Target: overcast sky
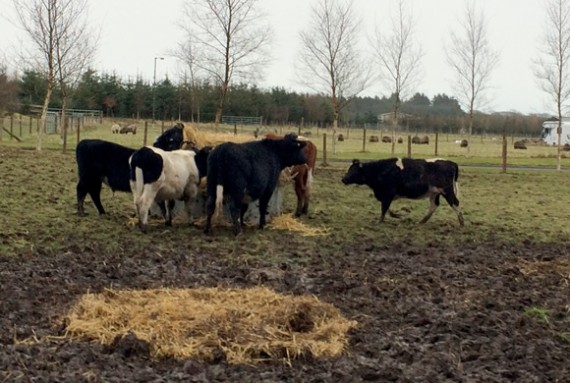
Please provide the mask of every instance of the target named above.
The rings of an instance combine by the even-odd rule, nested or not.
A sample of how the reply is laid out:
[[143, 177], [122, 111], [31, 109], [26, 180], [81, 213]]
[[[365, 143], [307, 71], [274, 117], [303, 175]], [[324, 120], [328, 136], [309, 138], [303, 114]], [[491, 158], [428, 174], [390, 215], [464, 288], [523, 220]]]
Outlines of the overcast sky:
[[[179, 26], [182, 21], [181, 3], [185, 0], [144, 1], [138, 0], [90, 0], [89, 14], [93, 27], [101, 30], [95, 69], [102, 72], [113, 72], [126, 79], [140, 76], [149, 81], [153, 79], [154, 57], [165, 56], [165, 61], [157, 61], [157, 81], [167, 75], [174, 81], [183, 68], [174, 58], [167, 55], [183, 37], [183, 32]], [[517, 111], [523, 113], [553, 112], [553, 103], [550, 97], [541, 90], [533, 73], [532, 60], [538, 55], [544, 28], [545, 13], [543, 0], [477, 0], [476, 4], [485, 11], [491, 45], [500, 53], [500, 61], [493, 73], [492, 88], [488, 93], [488, 102], [484, 109], [488, 111]], [[421, 81], [416, 88], [430, 98], [441, 92], [453, 97], [453, 73], [446, 61], [445, 46], [451, 29], [457, 26], [462, 14], [463, 0], [410, 0], [416, 21], [416, 37], [424, 52]], [[265, 88], [280, 86], [290, 90], [305, 91], [296, 79], [295, 64], [300, 51], [299, 32], [309, 25], [311, 6], [318, 0], [259, 0], [274, 31], [272, 50], [273, 60], [258, 85]], [[354, 0], [355, 9], [362, 20], [362, 33], [364, 46], [375, 25], [386, 26], [394, 10], [395, 0]], [[6, 20], [13, 12], [12, 0], [0, 0], [0, 57], [10, 57], [22, 33], [16, 26]], [[388, 96], [392, 92], [379, 82], [366, 91], [366, 95]], [[378, 65], [369, 60], [371, 66]]]

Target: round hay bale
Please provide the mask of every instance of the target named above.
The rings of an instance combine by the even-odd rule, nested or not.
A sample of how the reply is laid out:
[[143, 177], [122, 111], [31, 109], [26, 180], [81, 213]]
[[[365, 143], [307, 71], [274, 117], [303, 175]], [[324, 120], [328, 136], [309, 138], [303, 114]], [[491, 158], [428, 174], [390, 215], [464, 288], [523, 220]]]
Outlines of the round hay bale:
[[254, 364], [262, 361], [279, 360], [290, 364], [292, 359], [305, 357], [312, 358], [334, 357], [346, 351], [348, 344], [348, 330], [356, 326], [356, 322], [345, 319], [335, 307], [312, 296], [291, 296], [278, 294], [268, 288], [258, 287], [247, 289], [198, 288], [194, 289], [160, 289], [123, 291], [107, 289], [100, 294], [84, 294], [71, 310], [67, 317], [66, 337], [78, 340], [89, 340], [98, 342], [112, 348], [119, 344], [118, 340], [128, 336], [131, 341], [128, 346], [120, 346], [120, 350], [132, 348], [131, 344], [149, 345], [151, 357], [195, 358], [199, 360], [210, 361], [222, 357], [230, 364]]

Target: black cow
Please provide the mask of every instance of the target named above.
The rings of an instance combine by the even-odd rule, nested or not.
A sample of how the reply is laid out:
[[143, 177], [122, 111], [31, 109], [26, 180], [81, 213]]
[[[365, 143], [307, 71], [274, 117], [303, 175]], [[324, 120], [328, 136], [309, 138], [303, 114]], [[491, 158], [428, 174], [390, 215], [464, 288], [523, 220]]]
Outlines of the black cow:
[[389, 211], [390, 205], [394, 199], [399, 198], [421, 199], [430, 198], [430, 207], [428, 213], [419, 223], [426, 223], [439, 205], [439, 197], [442, 196], [456, 212], [460, 226], [464, 225], [463, 216], [459, 208], [459, 202], [456, 195], [456, 185], [459, 173], [458, 165], [454, 162], [440, 159], [429, 160], [401, 158], [392, 158], [365, 163], [361, 163], [358, 159], [354, 161], [342, 179], [343, 184], [350, 184], [367, 185], [373, 189], [375, 197], [381, 202], [381, 210], [380, 223], [384, 220], [385, 214]]
[[184, 142], [184, 133], [183, 135], [184, 125], [179, 122], [172, 127], [164, 131], [154, 142], [153, 146], [160, 148], [166, 151], [176, 150], [181, 148], [184, 143], [191, 144], [192, 149], [195, 147], [195, 143], [188, 142]]
[[263, 228], [266, 221], [267, 206], [277, 184], [280, 172], [287, 167], [305, 163], [306, 159], [302, 152], [305, 142], [297, 140], [297, 136], [289, 134], [280, 139], [267, 139], [239, 144], [230, 142], [223, 143], [214, 148], [208, 157], [207, 198], [206, 208], [207, 218], [205, 233], [212, 234], [211, 219], [216, 210], [220, 211], [224, 194], [230, 197], [230, 211], [234, 227], [234, 235], [240, 234], [244, 215], [247, 210], [249, 201], [259, 200], [259, 229]]
[[79, 180], [77, 186], [77, 211], [78, 215], [84, 215], [84, 201], [87, 194], [89, 194], [100, 214], [106, 214], [101, 202], [100, 195], [103, 181], [114, 191], [130, 192], [129, 177], [129, 158], [136, 150], [113, 143], [96, 139], [86, 139], [79, 142], [76, 148], [76, 156]]

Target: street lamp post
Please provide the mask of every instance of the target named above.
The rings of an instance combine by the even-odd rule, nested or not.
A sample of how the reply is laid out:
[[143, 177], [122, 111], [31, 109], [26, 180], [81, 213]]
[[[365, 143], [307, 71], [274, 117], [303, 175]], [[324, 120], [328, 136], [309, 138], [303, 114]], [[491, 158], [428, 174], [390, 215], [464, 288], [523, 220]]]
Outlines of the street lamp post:
[[154, 57], [154, 63], [153, 82], [153, 86], [152, 91], [153, 95], [152, 104], [152, 123], [156, 122], [155, 121], [155, 101], [156, 97], [155, 93], [156, 81], [156, 67], [157, 59], [162, 60], [164, 60], [164, 57]]

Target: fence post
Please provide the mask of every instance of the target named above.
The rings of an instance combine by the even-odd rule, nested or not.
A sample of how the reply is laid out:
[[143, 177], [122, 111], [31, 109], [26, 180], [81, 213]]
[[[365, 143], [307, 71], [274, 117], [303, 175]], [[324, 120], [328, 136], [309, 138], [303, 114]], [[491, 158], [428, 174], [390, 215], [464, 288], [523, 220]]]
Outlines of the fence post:
[[10, 140], [12, 140], [13, 134], [13, 128], [14, 118], [12, 114], [10, 117]]
[[438, 155], [438, 133], [436, 130], [435, 135], [435, 152], [434, 154], [436, 158]]
[[322, 165], [324, 166], [328, 166], [327, 159], [327, 136], [325, 132], [323, 135], [323, 161]]
[[363, 139], [362, 152], [365, 152], [366, 150], [366, 132], [367, 132], [366, 128], [363, 128]]
[[237, 136], [237, 125], [238, 124], [234, 123], [234, 135]]
[[411, 150], [411, 135], [408, 135], [407, 138], [407, 157], [410, 158], [412, 157]]
[[143, 147], [144, 146], [148, 145], [147, 144], [148, 127], [148, 121], [145, 121], [144, 128]]
[[77, 144], [79, 144], [80, 140], [80, 122], [78, 118], [77, 131]]
[[507, 142], [506, 131], [503, 131], [502, 144], [502, 173], [506, 173], [507, 167]]
[[164, 121], [161, 121], [161, 133], [164, 133]]
[[29, 118], [29, 133], [31, 136], [32, 132], [33, 118], [31, 115]]
[[22, 133], [22, 117], [20, 114], [19, 123], [19, 134], [21, 138], [23, 134]]

